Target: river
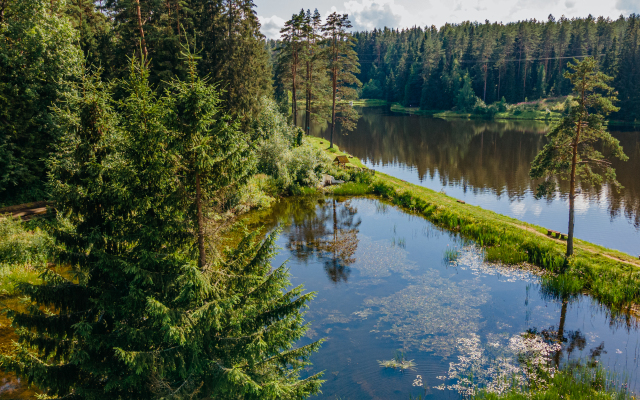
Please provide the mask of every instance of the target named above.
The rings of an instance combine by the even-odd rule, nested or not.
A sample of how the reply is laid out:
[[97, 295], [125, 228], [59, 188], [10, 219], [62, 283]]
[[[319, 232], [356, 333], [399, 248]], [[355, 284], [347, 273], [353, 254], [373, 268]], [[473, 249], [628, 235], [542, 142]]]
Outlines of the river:
[[[346, 134], [338, 128], [334, 141], [340, 148], [361, 159], [364, 164], [376, 170], [437, 191], [444, 191], [451, 196], [493, 211], [548, 228], [566, 233], [568, 224], [568, 182], [561, 182], [561, 189], [551, 197], [538, 200], [534, 198], [536, 184], [528, 176], [531, 162], [546, 142], [545, 134], [552, 128], [546, 122], [524, 121], [448, 120], [389, 112], [388, 107], [361, 108], [362, 115], [355, 130]], [[576, 237], [633, 255], [640, 255], [640, 132], [631, 128], [611, 127], [611, 132], [620, 142], [629, 158], [627, 162], [613, 161], [617, 176], [624, 189], [618, 193], [607, 185], [597, 188], [582, 186], [576, 200]], [[311, 130], [311, 135], [328, 138], [328, 127], [314, 124]]]

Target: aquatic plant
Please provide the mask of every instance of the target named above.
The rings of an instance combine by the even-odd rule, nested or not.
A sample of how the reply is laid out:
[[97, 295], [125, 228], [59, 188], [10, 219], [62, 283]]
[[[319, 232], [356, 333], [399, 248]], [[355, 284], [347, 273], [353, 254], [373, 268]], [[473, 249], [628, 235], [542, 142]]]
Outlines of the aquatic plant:
[[452, 282], [442, 277], [438, 271], [431, 269], [421, 276], [411, 277], [412, 283], [403, 289], [387, 297], [372, 297], [365, 299], [363, 307], [377, 308], [378, 319], [374, 327], [374, 332], [379, 333], [380, 337], [391, 337], [395, 340], [402, 343], [405, 349], [432, 352], [437, 356], [448, 357], [455, 353], [458, 337], [468, 337], [480, 329], [482, 316], [479, 308], [489, 300], [489, 288], [473, 280], [464, 280], [460, 282]]
[[469, 337], [458, 339], [458, 347], [462, 354], [458, 356], [458, 362], [451, 362], [446, 376], [439, 376], [438, 379], [453, 382], [449, 384], [443, 383], [433, 388], [440, 390], [448, 389], [456, 391], [464, 397], [472, 397], [480, 390], [486, 393], [500, 394], [515, 389], [524, 392], [534, 389], [544, 388], [548, 379], [555, 373], [555, 369], [552, 365], [551, 355], [560, 350], [560, 345], [555, 343], [548, 343], [540, 336], [527, 333], [511, 337], [506, 345], [497, 341], [483, 346], [479, 336], [473, 332]]
[[384, 368], [390, 368], [397, 369], [403, 372], [407, 370], [414, 370], [417, 364], [411, 360], [406, 360], [404, 352], [396, 352], [394, 359], [388, 360], [381, 360], [383, 361], [378, 360], [379, 365]]
[[457, 248], [451, 248], [447, 246], [447, 247], [444, 253], [443, 260], [446, 264], [451, 264], [456, 262], [458, 258], [459, 254], [459, 252]]

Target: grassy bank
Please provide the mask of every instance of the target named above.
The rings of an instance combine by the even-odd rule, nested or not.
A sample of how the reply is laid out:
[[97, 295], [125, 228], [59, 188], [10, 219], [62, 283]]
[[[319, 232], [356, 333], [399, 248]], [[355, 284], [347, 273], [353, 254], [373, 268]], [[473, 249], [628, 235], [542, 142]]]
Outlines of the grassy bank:
[[391, 111], [410, 114], [430, 116], [439, 118], [450, 119], [474, 119], [507, 120], [526, 120], [549, 121], [558, 121], [562, 118], [562, 114], [557, 111], [552, 111], [540, 110], [532, 108], [530, 109], [526, 108], [520, 109], [514, 108], [504, 112], [499, 112], [494, 114], [478, 113], [472, 113], [457, 111], [427, 110], [422, 110], [418, 107], [405, 107], [399, 104], [395, 103], [390, 107]]
[[[640, 262], [630, 255], [580, 240], [575, 241], [575, 255], [569, 259], [565, 259], [566, 242], [546, 236], [546, 228], [531, 224], [475, 206], [462, 203], [447, 195], [377, 172], [371, 182], [364, 184], [355, 182], [336, 187], [335, 193], [349, 195], [375, 194], [409, 211], [423, 216], [436, 225], [476, 242], [485, 249], [486, 260], [512, 264], [529, 263], [549, 272], [548, 283], [557, 286], [557, 291], [565, 295], [587, 292], [616, 312], [623, 311], [638, 313], [635, 304], [640, 302]], [[327, 152], [328, 141], [312, 138], [311, 143]], [[362, 166], [355, 157], [349, 160], [353, 165]], [[334, 154], [344, 154], [334, 145]]]
[[627, 390], [626, 385], [621, 383], [601, 367], [569, 366], [568, 368], [560, 371], [547, 381], [546, 388], [527, 393], [510, 392], [502, 394], [483, 393], [473, 396], [475, 400], [553, 400], [559, 399], [584, 400], [631, 400], [637, 398]]

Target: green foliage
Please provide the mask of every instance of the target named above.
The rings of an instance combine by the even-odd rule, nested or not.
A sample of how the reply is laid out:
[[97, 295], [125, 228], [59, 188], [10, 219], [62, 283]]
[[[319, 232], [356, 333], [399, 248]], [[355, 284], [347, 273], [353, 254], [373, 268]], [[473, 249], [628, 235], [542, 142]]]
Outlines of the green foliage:
[[[211, 164], [205, 158], [190, 158], [197, 146], [208, 139], [217, 99], [215, 90], [200, 81], [172, 82], [178, 96], [172, 100], [156, 95], [149, 83], [149, 71], [144, 64], [132, 60], [128, 79], [117, 83], [123, 96], [117, 103], [113, 99], [113, 88], [94, 75], [85, 75], [56, 111], [57, 121], [65, 133], [51, 162], [51, 189], [58, 211], [58, 222], [52, 233], [62, 249], [57, 262], [70, 266], [72, 279], [41, 266], [42, 284], [19, 283], [18, 292], [31, 300], [34, 307], [7, 312], [20, 339], [12, 354], [0, 356], [2, 369], [19, 375], [55, 398], [104, 399], [171, 397], [175, 398], [210, 397], [225, 399], [300, 399], [318, 392], [321, 382], [319, 374], [300, 381], [299, 374], [308, 364], [308, 357], [321, 343], [293, 348], [293, 344], [304, 335], [303, 310], [314, 295], [298, 287], [290, 288], [285, 267], [272, 269], [270, 259], [274, 256], [276, 231], [263, 242], [256, 240], [257, 231], [245, 237], [238, 246], [202, 267], [194, 250], [196, 242], [193, 195], [185, 195], [185, 171], [193, 159], [204, 174]], [[213, 154], [227, 154], [211, 140], [206, 143]], [[184, 110], [196, 111], [195, 119], [187, 119]]]
[[467, 72], [462, 79], [462, 85], [457, 95], [456, 100], [456, 105], [459, 110], [468, 112], [472, 111], [478, 99], [473, 90], [471, 86], [471, 80]]
[[0, 219], [0, 296], [14, 294], [14, 284], [18, 282], [36, 282], [38, 274], [35, 267], [44, 265], [54, 256], [54, 243], [51, 237], [44, 231], [37, 227], [31, 231], [21, 220], [9, 217]]
[[80, 70], [82, 53], [75, 44], [77, 36], [68, 20], [60, 15], [64, 2], [51, 2], [43, 0], [9, 1], [3, 12], [4, 20], [0, 20], [0, 203], [17, 203], [44, 199], [46, 195], [43, 183], [46, 176], [45, 160], [51, 151], [54, 141], [61, 135], [53, 122], [49, 108], [59, 100], [62, 93], [69, 89], [65, 81], [76, 79]]
[[298, 129], [288, 124], [284, 116], [278, 112], [277, 106], [273, 100], [263, 99], [262, 110], [254, 122], [254, 129], [259, 140], [257, 145], [258, 165], [258, 171], [274, 178], [279, 193], [291, 193], [295, 186], [315, 187], [321, 177], [321, 175], [328, 167], [330, 160], [322, 151], [314, 147], [304, 138], [301, 146], [293, 147], [297, 139]]
[[361, 97], [365, 99], [377, 99], [382, 98], [383, 94], [382, 90], [378, 81], [371, 78], [362, 88]]
[[53, 242], [51, 237], [45, 232], [39, 228], [32, 230], [28, 229], [21, 220], [9, 217], [0, 219], [0, 265], [4, 266], [11, 265], [27, 266], [46, 263], [53, 254]]

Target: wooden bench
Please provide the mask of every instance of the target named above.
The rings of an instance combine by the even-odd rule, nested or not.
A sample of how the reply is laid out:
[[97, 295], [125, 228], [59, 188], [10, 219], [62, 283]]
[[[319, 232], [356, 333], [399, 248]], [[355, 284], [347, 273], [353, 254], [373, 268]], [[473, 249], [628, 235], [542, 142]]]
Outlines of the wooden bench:
[[557, 231], [549, 229], [547, 229], [547, 235], [552, 236], [554, 236], [563, 240], [567, 238], [566, 237], [567, 235]]

